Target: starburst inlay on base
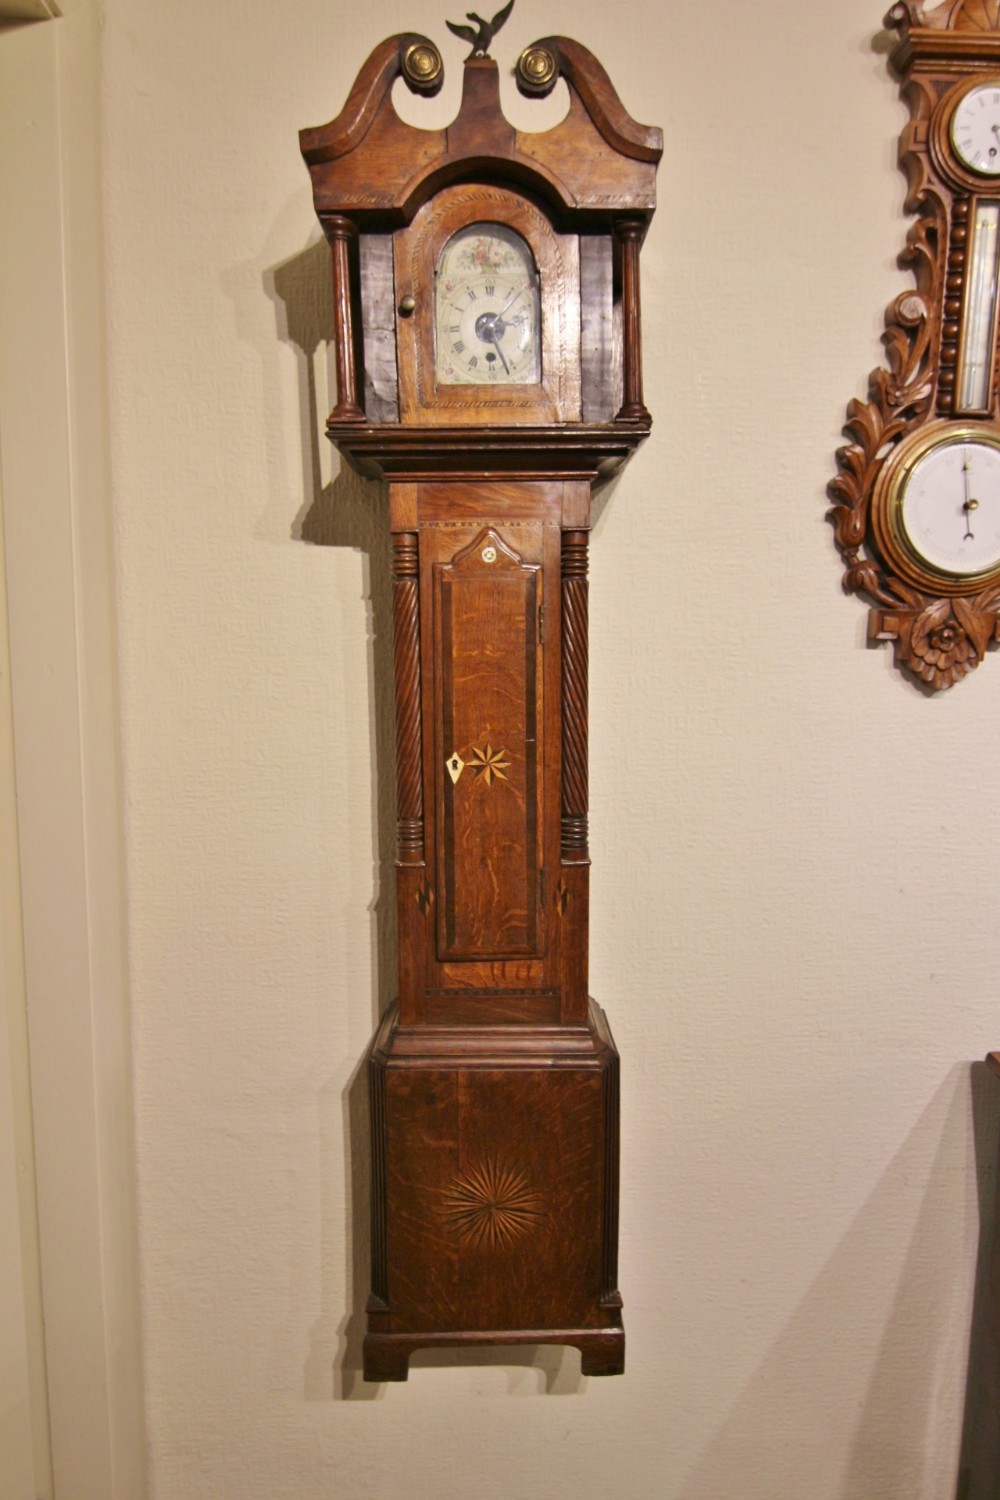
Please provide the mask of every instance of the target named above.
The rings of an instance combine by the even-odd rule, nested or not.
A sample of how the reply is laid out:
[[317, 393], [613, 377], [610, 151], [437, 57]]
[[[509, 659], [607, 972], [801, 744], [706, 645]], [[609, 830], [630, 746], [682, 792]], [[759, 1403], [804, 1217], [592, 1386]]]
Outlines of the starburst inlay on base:
[[444, 1219], [462, 1241], [490, 1248], [507, 1247], [529, 1232], [544, 1215], [543, 1200], [532, 1189], [526, 1173], [489, 1159], [456, 1177], [445, 1195]]

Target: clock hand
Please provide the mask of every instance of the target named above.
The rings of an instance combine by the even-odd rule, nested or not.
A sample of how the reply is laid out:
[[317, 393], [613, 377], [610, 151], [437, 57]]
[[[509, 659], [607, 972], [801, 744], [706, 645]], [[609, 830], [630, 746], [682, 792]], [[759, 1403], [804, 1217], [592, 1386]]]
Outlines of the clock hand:
[[492, 343], [503, 365], [505, 373], [509, 376], [510, 372], [509, 366], [500, 343], [495, 323], [491, 330]]
[[509, 309], [528, 288], [523, 286], [512, 295], [504, 306], [497, 315], [498, 319], [503, 319]]
[[970, 528], [970, 513], [979, 508], [979, 501], [975, 499], [970, 499], [966, 507], [967, 515], [967, 529], [962, 540], [975, 539], [975, 535]]
[[974, 534], [971, 530], [971, 514], [973, 510], [978, 509], [978, 501], [971, 498], [970, 481], [970, 464], [967, 449], [964, 455], [963, 471], [965, 496], [963, 507], [967, 528], [963, 540], [974, 539]]
[[500, 344], [500, 339], [505, 331], [505, 327], [501, 315], [493, 313], [482, 313], [476, 322], [475, 332], [482, 342], [492, 344], [502, 363], [506, 374], [510, 376], [510, 368]]

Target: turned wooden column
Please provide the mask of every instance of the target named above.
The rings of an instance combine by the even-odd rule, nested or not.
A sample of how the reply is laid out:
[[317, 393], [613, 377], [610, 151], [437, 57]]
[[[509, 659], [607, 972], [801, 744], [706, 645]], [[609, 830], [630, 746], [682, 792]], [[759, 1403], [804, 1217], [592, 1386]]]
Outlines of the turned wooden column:
[[334, 325], [334, 348], [338, 398], [329, 418], [331, 424], [365, 420], [364, 413], [358, 401], [356, 361], [356, 339], [351, 292], [350, 260], [352, 247], [356, 239], [356, 228], [349, 219], [339, 216], [328, 216], [323, 219], [323, 227], [331, 247]]
[[620, 256], [623, 317], [623, 403], [616, 420], [648, 422], [651, 418], [643, 400], [639, 255], [646, 225], [640, 220], [621, 220], [616, 223], [615, 231]]

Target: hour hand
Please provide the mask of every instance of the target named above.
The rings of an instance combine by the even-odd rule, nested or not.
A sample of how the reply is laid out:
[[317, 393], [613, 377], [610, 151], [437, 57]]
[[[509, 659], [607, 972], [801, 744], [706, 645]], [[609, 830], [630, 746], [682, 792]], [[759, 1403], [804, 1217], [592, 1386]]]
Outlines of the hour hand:
[[509, 366], [500, 343], [495, 325], [491, 330], [491, 337], [494, 348], [499, 356], [505, 372], [509, 377], [510, 371]]

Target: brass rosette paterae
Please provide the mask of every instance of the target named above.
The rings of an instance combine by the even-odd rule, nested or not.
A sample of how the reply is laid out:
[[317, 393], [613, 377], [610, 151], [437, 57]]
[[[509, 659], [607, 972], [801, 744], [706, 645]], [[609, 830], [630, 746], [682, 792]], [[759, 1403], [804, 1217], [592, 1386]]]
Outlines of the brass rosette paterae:
[[402, 63], [403, 76], [411, 91], [429, 96], [437, 94], [442, 86], [444, 77], [443, 61], [440, 52], [433, 42], [421, 35], [408, 40], [403, 52]]
[[542, 98], [551, 92], [557, 80], [559, 72], [556, 53], [548, 42], [536, 42], [524, 49], [519, 58], [516, 69], [516, 77], [519, 90], [524, 94]]

